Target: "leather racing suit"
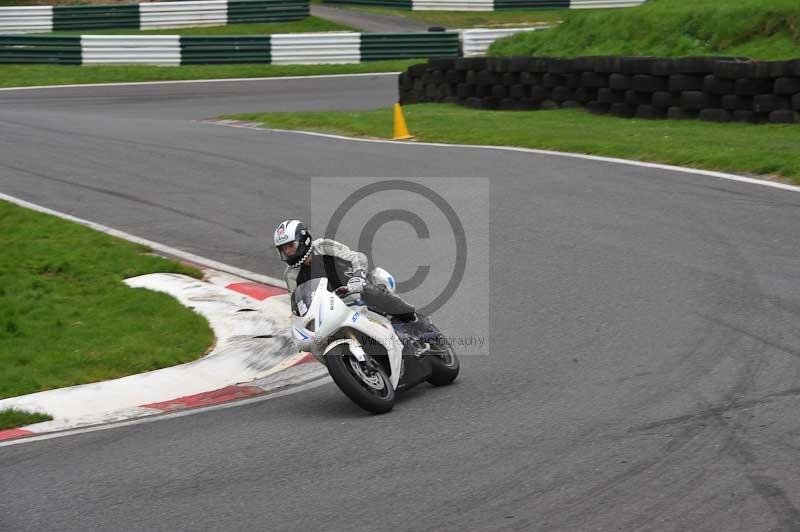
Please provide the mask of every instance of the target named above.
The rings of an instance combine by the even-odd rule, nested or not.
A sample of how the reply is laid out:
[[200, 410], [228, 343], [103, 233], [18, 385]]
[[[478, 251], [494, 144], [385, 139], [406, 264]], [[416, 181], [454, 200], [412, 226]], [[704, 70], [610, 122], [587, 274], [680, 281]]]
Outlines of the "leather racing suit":
[[[364, 272], [368, 272], [368, 258], [362, 253], [352, 250], [342, 243], [331, 239], [319, 238], [312, 242], [311, 260], [309, 265], [305, 263], [297, 268], [287, 267], [284, 274], [287, 287], [292, 293], [300, 284], [316, 278], [327, 277], [330, 291], [346, 285], [351, 275], [360, 270]], [[415, 309], [399, 297], [389, 292], [382, 287], [371, 283], [369, 274], [360, 298], [370, 309], [383, 314], [392, 316], [404, 322], [413, 322], [416, 318]]]

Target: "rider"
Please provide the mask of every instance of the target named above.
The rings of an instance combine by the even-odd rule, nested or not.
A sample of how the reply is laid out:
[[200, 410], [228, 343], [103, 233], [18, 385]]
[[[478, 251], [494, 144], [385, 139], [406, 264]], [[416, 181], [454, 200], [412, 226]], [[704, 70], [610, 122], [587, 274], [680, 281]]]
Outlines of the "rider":
[[414, 307], [383, 288], [369, 282], [367, 274], [368, 262], [367, 257], [362, 253], [351, 250], [345, 245], [332, 239], [321, 238], [313, 240], [307, 227], [301, 220], [285, 220], [278, 225], [274, 234], [274, 244], [280, 257], [287, 265], [284, 276], [288, 289], [292, 292], [301, 284], [314, 278], [327, 277], [330, 289], [342, 295], [353, 295], [375, 311], [392, 316], [403, 322], [410, 323], [418, 322]]

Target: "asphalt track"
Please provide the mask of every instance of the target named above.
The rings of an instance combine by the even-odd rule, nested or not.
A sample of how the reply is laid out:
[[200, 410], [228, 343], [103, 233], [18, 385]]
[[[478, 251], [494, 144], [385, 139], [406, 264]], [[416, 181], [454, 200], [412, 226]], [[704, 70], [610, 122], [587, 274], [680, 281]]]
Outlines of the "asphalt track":
[[367, 32], [425, 32], [434, 24], [431, 24], [399, 16], [374, 13], [346, 9], [329, 5], [313, 4], [310, 7], [311, 15]]
[[[394, 101], [393, 79], [385, 78], [277, 81], [144, 87], [0, 92], [0, 191], [214, 259], [267, 274], [278, 275], [280, 265], [267, 247], [272, 224], [280, 218], [308, 214], [308, 176], [489, 176], [491, 180], [491, 355], [465, 358], [460, 382], [443, 390], [423, 387], [406, 394], [391, 415], [365, 416], [331, 385], [260, 403], [152, 423], [0, 448], [0, 530], [471, 530], [531, 530], [800, 531], [800, 271], [797, 230], [800, 225], [800, 196], [795, 192], [689, 174], [559, 157], [468, 149], [361, 143], [284, 133], [227, 128], [195, 121], [215, 114], [248, 110], [373, 107]], [[444, 327], [471, 320], [474, 312], [466, 306], [460, 314], [438, 317]]]

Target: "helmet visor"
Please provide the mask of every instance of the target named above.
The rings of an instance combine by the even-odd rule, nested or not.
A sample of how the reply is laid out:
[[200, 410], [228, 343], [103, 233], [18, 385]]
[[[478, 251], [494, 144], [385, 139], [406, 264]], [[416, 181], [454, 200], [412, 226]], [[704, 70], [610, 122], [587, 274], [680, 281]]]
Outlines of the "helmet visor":
[[276, 247], [276, 250], [280, 256], [281, 260], [286, 261], [293, 259], [297, 252], [298, 245], [298, 241], [293, 241]]

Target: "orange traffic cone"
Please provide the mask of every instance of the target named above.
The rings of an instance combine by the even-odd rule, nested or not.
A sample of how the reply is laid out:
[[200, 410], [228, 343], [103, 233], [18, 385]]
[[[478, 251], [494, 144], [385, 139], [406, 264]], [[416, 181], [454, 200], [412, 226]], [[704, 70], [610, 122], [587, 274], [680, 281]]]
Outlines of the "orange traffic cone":
[[393, 140], [406, 140], [414, 138], [410, 133], [406, 124], [400, 104], [397, 102], [394, 106], [394, 117]]

